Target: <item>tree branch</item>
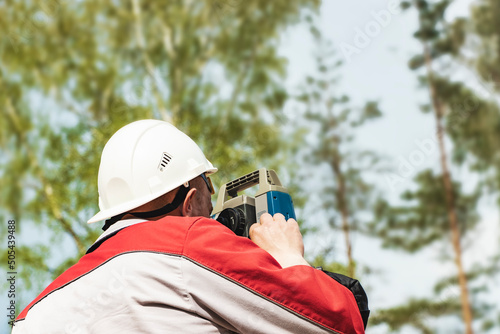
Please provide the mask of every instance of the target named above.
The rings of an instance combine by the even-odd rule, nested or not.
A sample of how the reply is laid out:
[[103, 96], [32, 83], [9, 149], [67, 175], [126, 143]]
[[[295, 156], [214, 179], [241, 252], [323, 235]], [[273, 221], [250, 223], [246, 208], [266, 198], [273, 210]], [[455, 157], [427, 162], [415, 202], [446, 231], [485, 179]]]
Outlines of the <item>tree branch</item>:
[[163, 119], [167, 121], [172, 122], [172, 116], [168, 113], [166, 109], [162, 98], [157, 76], [155, 74], [155, 69], [154, 65], [149, 56], [147, 52], [146, 40], [145, 40], [142, 27], [141, 10], [139, 0], [132, 0], [132, 13], [134, 18], [134, 22], [135, 34], [136, 41], [141, 51], [143, 60], [146, 70], [153, 82], [154, 90], [153, 94], [155, 96], [160, 115]]
[[77, 247], [80, 254], [85, 253], [86, 249], [79, 236], [74, 230], [69, 222], [64, 218], [60, 209], [59, 208], [54, 196], [52, 187], [43, 174], [42, 169], [32, 151], [27, 145], [27, 141], [21, 127], [21, 123], [10, 98], [7, 98], [6, 105], [7, 114], [14, 125], [21, 139], [20, 142], [26, 148], [25, 152], [27, 152], [29, 160], [35, 171], [35, 173], [41, 182], [43, 191], [48, 201], [50, 210], [65, 232], [69, 234], [73, 239]]

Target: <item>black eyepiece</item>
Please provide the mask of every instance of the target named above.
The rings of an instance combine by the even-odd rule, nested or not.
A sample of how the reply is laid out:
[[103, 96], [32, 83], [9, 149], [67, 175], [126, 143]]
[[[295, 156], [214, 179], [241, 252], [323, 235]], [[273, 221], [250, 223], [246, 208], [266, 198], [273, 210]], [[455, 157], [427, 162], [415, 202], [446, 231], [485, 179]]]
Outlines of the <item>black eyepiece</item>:
[[233, 231], [236, 235], [241, 236], [245, 236], [245, 213], [241, 209], [237, 208], [229, 208], [222, 210], [217, 219], [220, 223], [224, 225]]

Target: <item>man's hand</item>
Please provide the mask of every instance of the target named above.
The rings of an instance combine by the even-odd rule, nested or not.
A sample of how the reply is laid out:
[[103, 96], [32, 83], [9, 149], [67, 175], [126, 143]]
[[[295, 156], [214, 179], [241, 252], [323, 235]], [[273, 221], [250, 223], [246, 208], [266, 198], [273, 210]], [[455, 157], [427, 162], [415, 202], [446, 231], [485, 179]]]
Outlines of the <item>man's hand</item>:
[[286, 221], [284, 215], [277, 213], [273, 218], [270, 214], [266, 213], [260, 217], [260, 223], [256, 223], [251, 226], [249, 232], [251, 240], [260, 247], [265, 250], [273, 256], [283, 268], [298, 265], [309, 265], [304, 258], [304, 247], [301, 233], [297, 222], [293, 218]]

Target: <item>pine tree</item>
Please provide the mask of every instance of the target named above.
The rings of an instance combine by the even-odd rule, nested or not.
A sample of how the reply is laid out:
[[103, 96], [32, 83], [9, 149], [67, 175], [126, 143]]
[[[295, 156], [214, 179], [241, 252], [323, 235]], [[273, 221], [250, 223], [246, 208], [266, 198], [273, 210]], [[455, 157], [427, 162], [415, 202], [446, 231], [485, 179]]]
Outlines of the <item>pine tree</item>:
[[[367, 121], [380, 117], [381, 113], [376, 102], [369, 102], [362, 108], [351, 108], [348, 97], [338, 93], [339, 81], [339, 69], [342, 63], [333, 50], [330, 43], [313, 24], [311, 30], [313, 34], [317, 50], [316, 59], [316, 74], [307, 76], [305, 84], [301, 86], [297, 99], [303, 110], [303, 117], [297, 120], [303, 125], [298, 127], [302, 137], [299, 161], [304, 161], [311, 173], [322, 173], [323, 187], [315, 191], [320, 199], [319, 203], [312, 200], [305, 204], [317, 207], [323, 212], [328, 224], [310, 225], [321, 233], [329, 233], [334, 229], [340, 229], [343, 234], [347, 263], [344, 267], [338, 263], [329, 263], [328, 257], [333, 249], [331, 245], [327, 245], [313, 261], [315, 265], [353, 277], [357, 275], [352, 243], [352, 234], [356, 231], [363, 220], [362, 216], [369, 210], [374, 194], [374, 187], [364, 180], [364, 172], [372, 167], [377, 161], [377, 156], [372, 152], [353, 149], [354, 131]], [[309, 180], [305, 180], [303, 187], [310, 190]], [[321, 172], [321, 166], [327, 166], [327, 172]], [[307, 132], [316, 134], [307, 138]]]
[[[422, 70], [421, 82], [429, 91], [430, 103], [421, 108], [425, 111], [432, 111], [434, 115], [441, 170], [439, 174], [429, 171], [422, 171], [416, 178], [418, 190], [405, 192], [401, 198], [408, 205], [393, 207], [382, 201], [377, 210], [377, 220], [372, 227], [384, 241], [386, 246], [401, 248], [413, 252], [442, 241], [449, 235], [457, 274], [442, 280], [435, 285], [435, 298], [430, 300], [422, 299], [417, 301], [431, 306], [419, 310], [411, 317], [408, 313], [415, 304], [415, 300], [386, 312], [380, 313], [381, 318], [376, 318], [375, 322], [383, 322], [382, 317], [394, 329], [399, 328], [406, 323], [427, 332], [431, 331], [419, 315], [425, 314], [439, 306], [439, 312], [435, 312], [435, 316], [454, 313], [459, 304], [466, 333], [473, 333], [473, 314], [478, 318], [484, 316], [484, 308], [480, 303], [478, 290], [471, 287], [486, 270], [475, 266], [466, 271], [463, 265], [463, 239], [474, 228], [478, 220], [475, 207], [481, 194], [480, 188], [468, 195], [463, 192], [459, 183], [452, 179], [450, 161], [457, 165], [465, 165], [472, 171], [483, 171], [484, 163], [478, 153], [487, 156], [492, 155], [491, 145], [485, 146], [498, 118], [496, 105], [480, 97], [470, 88], [463, 83], [452, 81], [449, 76], [448, 68], [455, 69], [461, 65], [463, 47], [467, 39], [467, 21], [461, 17], [450, 23], [444, 19], [444, 14], [451, 1], [420, 1], [405, 1], [403, 7], [416, 9], [419, 16], [419, 29], [414, 35], [422, 44], [422, 52], [411, 59], [409, 65], [414, 70]], [[459, 289], [460, 303], [456, 304], [452, 299], [441, 300], [439, 296], [445, 286], [458, 285]], [[445, 138], [452, 138], [453, 144], [452, 148], [446, 148]], [[401, 315], [406, 314], [407, 322]], [[474, 153], [473, 158], [467, 153]], [[451, 160], [448, 155], [451, 150]], [[399, 312], [399, 316], [393, 316]]]

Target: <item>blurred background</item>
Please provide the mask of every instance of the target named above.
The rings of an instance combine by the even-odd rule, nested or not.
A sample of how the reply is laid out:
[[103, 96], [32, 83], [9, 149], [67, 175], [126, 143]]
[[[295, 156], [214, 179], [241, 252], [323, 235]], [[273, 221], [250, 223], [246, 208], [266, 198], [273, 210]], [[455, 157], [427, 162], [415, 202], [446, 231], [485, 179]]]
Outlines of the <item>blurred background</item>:
[[[115, 131], [134, 120], [152, 118], [170, 121], [193, 138], [220, 171], [212, 177], [216, 186], [261, 167], [273, 168], [291, 192], [305, 239], [306, 258], [315, 265], [360, 279], [367, 291], [372, 312], [367, 333], [500, 333], [500, 230], [499, 226], [500, 154], [500, 14], [499, 0], [350, 0], [293, 0], [121, 1], [15, 0], [0, 3], [0, 230], [2, 253], [7, 254], [8, 220], [16, 220], [16, 304], [18, 313], [54, 278], [80, 258], [101, 232], [100, 226], [85, 223], [97, 210], [97, 173], [102, 147]], [[2, 302], [7, 308], [7, 281], [2, 282]], [[6, 255], [0, 264], [4, 276], [8, 275]], [[8, 332], [7, 319], [0, 326], [1, 332]]]

